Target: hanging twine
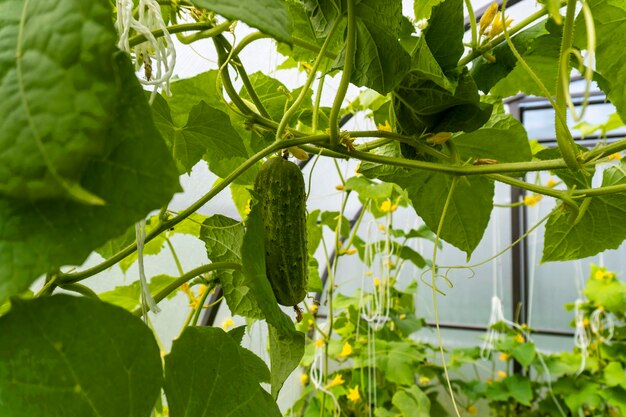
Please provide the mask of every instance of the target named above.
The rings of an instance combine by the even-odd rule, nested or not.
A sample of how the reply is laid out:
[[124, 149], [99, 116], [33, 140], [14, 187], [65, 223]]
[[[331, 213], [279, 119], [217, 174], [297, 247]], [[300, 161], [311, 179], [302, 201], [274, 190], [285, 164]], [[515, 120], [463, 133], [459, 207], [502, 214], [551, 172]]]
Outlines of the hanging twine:
[[[170, 88], [170, 82], [176, 62], [176, 52], [173, 40], [162, 17], [160, 6], [156, 0], [139, 0], [137, 20], [133, 14], [133, 0], [116, 0], [117, 12], [116, 28], [119, 34], [118, 48], [126, 52], [131, 53], [130, 40], [130, 34], [132, 29], [136, 34], [145, 36], [146, 41], [134, 47], [135, 65], [137, 71], [143, 64], [147, 78], [139, 81], [144, 85], [154, 86], [151, 101], [158, 89], [163, 89], [167, 95], [171, 95]], [[151, 32], [156, 29], [163, 31], [163, 38], [157, 39]]]
[[147, 318], [146, 309], [155, 313], [159, 313], [161, 311], [157, 305], [150, 292], [144, 269], [143, 249], [146, 237], [145, 224], [145, 220], [142, 220], [136, 224], [136, 237], [137, 245], [138, 265], [141, 291], [142, 307], [144, 310], [144, 317]]

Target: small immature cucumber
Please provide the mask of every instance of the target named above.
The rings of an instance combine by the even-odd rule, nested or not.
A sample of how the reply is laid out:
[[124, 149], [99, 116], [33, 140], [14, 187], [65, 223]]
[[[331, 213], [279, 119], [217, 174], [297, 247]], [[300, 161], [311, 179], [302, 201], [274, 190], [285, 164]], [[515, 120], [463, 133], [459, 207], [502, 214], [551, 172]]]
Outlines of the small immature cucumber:
[[258, 195], [260, 200], [259, 204], [264, 226], [264, 233], [266, 273], [278, 303], [285, 306], [295, 306], [305, 298], [308, 281], [308, 264], [306, 214], [306, 195], [304, 179], [300, 168], [295, 164], [278, 156], [265, 162], [260, 169], [255, 182], [255, 191]]

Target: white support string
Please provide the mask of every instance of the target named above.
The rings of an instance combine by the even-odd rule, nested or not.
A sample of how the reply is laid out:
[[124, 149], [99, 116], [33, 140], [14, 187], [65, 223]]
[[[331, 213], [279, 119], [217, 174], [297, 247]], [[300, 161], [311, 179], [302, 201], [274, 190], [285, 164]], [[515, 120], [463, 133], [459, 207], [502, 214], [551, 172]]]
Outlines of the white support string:
[[145, 310], [146, 308], [154, 313], [158, 313], [161, 311], [157, 305], [150, 292], [144, 268], [143, 250], [146, 237], [145, 220], [142, 220], [137, 223], [135, 228], [137, 245], [138, 265], [141, 291], [142, 307], [144, 310], [144, 317], [148, 318]]
[[[156, 0], [139, 0], [138, 9], [138, 20], [133, 17], [133, 0], [116, 0], [117, 12], [116, 28], [119, 34], [118, 48], [130, 54], [130, 38], [131, 28], [136, 34], [145, 36], [146, 41], [134, 47], [135, 59], [135, 65], [137, 70], [143, 65], [146, 70], [146, 79], [138, 79], [143, 85], [154, 86], [151, 101], [160, 87], [170, 96], [170, 81], [172, 77], [176, 61], [176, 51], [173, 40], [162, 17], [160, 6]], [[151, 32], [158, 29], [164, 33], [162, 39], [157, 39]], [[155, 62], [154, 67], [152, 63], [153, 57]]]

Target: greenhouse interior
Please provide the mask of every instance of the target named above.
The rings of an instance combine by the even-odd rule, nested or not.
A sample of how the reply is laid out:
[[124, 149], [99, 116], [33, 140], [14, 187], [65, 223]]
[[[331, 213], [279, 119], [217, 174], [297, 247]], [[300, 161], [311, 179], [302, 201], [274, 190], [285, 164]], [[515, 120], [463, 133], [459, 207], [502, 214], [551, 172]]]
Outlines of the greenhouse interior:
[[0, 417], [462, 417], [626, 417], [626, 83], [626, 0], [63, 0], [0, 0], [0, 116], [0, 400]]

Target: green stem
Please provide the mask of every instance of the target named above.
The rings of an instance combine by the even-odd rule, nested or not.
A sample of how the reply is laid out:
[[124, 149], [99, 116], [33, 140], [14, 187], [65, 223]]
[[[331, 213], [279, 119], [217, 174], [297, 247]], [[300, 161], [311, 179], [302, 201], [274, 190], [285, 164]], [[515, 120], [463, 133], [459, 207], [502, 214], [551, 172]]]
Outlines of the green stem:
[[330, 137], [331, 147], [337, 147], [339, 139], [339, 122], [338, 124], [339, 114], [350, 82], [352, 71], [354, 66], [356, 51], [356, 28], [355, 5], [355, 0], [347, 0], [347, 31], [345, 53], [343, 71], [340, 83], [337, 90], [333, 104], [331, 108], [329, 119]]
[[86, 297], [95, 299], [99, 300], [99, 296], [91, 289], [84, 285], [77, 283], [67, 284], [59, 285], [59, 288], [68, 291], [74, 292], [82, 295]]
[[44, 285], [35, 295], [34, 298], [37, 298], [46, 295], [50, 295], [56, 286], [59, 278], [61, 274], [60, 273], [56, 273], [55, 275], [49, 276]]
[[247, 46], [254, 41], [266, 38], [271, 38], [271, 36], [261, 32], [255, 32], [250, 34], [245, 37], [233, 47], [232, 56], [236, 56]]
[[570, 197], [568, 193], [551, 188], [530, 183], [507, 176], [498, 174], [493, 174], [488, 176], [488, 177], [497, 181], [530, 191], [541, 194], [550, 196], [561, 200], [577, 212], [578, 212], [578, 206], [574, 200]]
[[591, 150], [582, 155], [581, 160], [585, 163], [601, 158], [608, 156], [612, 154], [626, 150], [626, 139], [621, 139], [621, 140], [605, 146]]
[[349, 132], [351, 138], [368, 137], [376, 137], [393, 139], [410, 145], [422, 152], [430, 155], [442, 161], [450, 161], [452, 160], [451, 156], [441, 152], [430, 146], [418, 140], [413, 137], [400, 134], [393, 132], [379, 130], [374, 131], [355, 131]]
[[[211, 271], [219, 269], [226, 269], [239, 270], [241, 269], [241, 265], [237, 263], [227, 262], [217, 262], [212, 264], [203, 265], [190, 271], [178, 278], [153, 296], [156, 303], [161, 301], [185, 283], [198, 276]], [[141, 317], [143, 314], [142, 308], [137, 308], [133, 311], [133, 315]]]
[[[296, 46], [318, 53], [321, 49], [321, 47], [317, 45], [308, 42], [302, 39], [296, 37], [292, 37], [292, 43]], [[331, 60], [335, 60], [337, 57], [337, 55], [327, 50], [325, 53], [325, 57]]]
[[[162, 223], [146, 235], [145, 244], [163, 232], [173, 227], [194, 213], [223, 190], [228, 187], [228, 185], [263, 158], [287, 146], [297, 146], [308, 143], [314, 143], [328, 141], [328, 135], [317, 135], [293, 139], [287, 144], [281, 142], [272, 144], [255, 154], [243, 163], [220, 182], [218, 183], [206, 194], [189, 207], [181, 212], [176, 216]], [[64, 274], [59, 274], [63, 283], [70, 283], [77, 282], [101, 272], [114, 265], [136, 251], [136, 243], [133, 243], [111, 257], [99, 264], [91, 268], [79, 272]]]
[[196, 326], [200, 316], [201, 311], [202, 311], [207, 298], [210, 292], [211, 292], [209, 288], [207, 287], [202, 295], [202, 296], [194, 312], [193, 319], [191, 323], [191, 326]]
[[321, 102], [321, 98], [324, 86], [325, 80], [325, 74], [322, 74], [319, 80], [316, 92], [315, 102], [312, 111], [312, 133], [316, 133], [318, 129], [319, 110]]
[[438, 243], [448, 209], [452, 200], [452, 197], [458, 181], [458, 178], [453, 178], [442, 212], [435, 237], [432, 260], [431, 275], [431, 285], [433, 305], [435, 324], [439, 345], [439, 349], [447, 385], [447, 390], [451, 398], [452, 404], [457, 416], [460, 417], [450, 379], [448, 372], [442, 338], [439, 323], [439, 319], [437, 303], [437, 289], [436, 284], [437, 272], [436, 259], [437, 257]]
[[[556, 118], [555, 122], [557, 143], [563, 157], [569, 168], [573, 170], [579, 170], [581, 165], [577, 158], [577, 152], [576, 145], [567, 124], [564, 116], [567, 112], [567, 97], [570, 81], [570, 76], [569, 57], [573, 42], [574, 26], [577, 0], [568, 0], [565, 20], [563, 28], [563, 33], [559, 58], [559, 68], [556, 89], [556, 104], [555, 108]], [[559, 117], [559, 114], [563, 116]]]
[[232, 83], [228, 69], [228, 64], [229, 56], [226, 44], [230, 45], [222, 35], [212, 38], [218, 55], [218, 62], [220, 69], [220, 74], [224, 88], [235, 106], [245, 115], [248, 116], [254, 113], [243, 101], [237, 92]]
[[283, 135], [291, 119], [295, 113], [300, 107], [302, 103], [307, 96], [311, 86], [317, 74], [318, 69], [324, 57], [324, 52], [328, 47], [332, 37], [341, 19], [336, 19], [328, 35], [325, 40], [319, 53], [311, 68], [310, 73], [304, 85], [301, 89], [300, 93], [294, 102], [284, 114], [280, 122], [276, 131], [276, 141], [283, 140]]
[[600, 188], [585, 189], [573, 190], [571, 195], [578, 197], [590, 197], [595, 196], [608, 195], [618, 193], [626, 192], [626, 184], [616, 184], [618, 185], [603, 186]]
[[[459, 61], [458, 67], [462, 68], [475, 59], [479, 57], [487, 51], [491, 50], [498, 45], [503, 43], [506, 39], [503, 33], [494, 38], [489, 42], [481, 47], [473, 50]], [[510, 36], [512, 36], [540, 18], [548, 14], [548, 9], [545, 7], [540, 10], [532, 14], [515, 25], [508, 30]]]
[[478, 38], [476, 20], [475, 13], [472, 5], [470, 0], [465, 0], [465, 4], [468, 12], [468, 17], [470, 22], [471, 34], [471, 40], [472, 38], [471, 45], [472, 49], [478, 46]]
[[181, 264], [176, 252], [170, 240], [166, 236], [165, 240], [166, 244], [167, 244], [177, 268], [180, 275], [184, 275], [184, 271]]
[[[228, 21], [216, 26], [210, 22], [200, 22], [180, 24], [169, 26], [167, 29], [170, 34], [175, 34], [190, 31], [201, 31], [203, 38], [207, 38], [217, 36], [230, 28], [232, 22]], [[138, 35], [129, 39], [129, 44], [131, 48], [147, 41], [145, 35]], [[155, 38], [163, 37], [164, 33], [162, 29], [158, 29], [151, 32]], [[191, 37], [183, 37], [184, 40]]]

